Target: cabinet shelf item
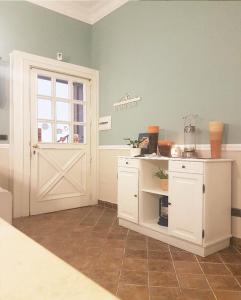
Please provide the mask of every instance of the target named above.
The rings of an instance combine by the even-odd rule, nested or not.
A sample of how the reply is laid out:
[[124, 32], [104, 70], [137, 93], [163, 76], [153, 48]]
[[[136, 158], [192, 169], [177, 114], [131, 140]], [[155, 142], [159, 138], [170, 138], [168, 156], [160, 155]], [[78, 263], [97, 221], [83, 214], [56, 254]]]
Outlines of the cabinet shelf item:
[[148, 189], [144, 188], [143, 190], [142, 188], [142, 192], [144, 192], [154, 194], [165, 196], [168, 196], [169, 192], [168, 194], [168, 191], [166, 191], [155, 189]]

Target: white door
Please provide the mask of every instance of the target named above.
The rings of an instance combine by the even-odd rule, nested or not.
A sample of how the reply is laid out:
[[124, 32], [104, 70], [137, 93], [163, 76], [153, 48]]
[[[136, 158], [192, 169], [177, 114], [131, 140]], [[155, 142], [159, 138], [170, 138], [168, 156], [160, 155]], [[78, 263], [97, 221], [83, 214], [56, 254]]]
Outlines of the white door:
[[30, 215], [68, 209], [83, 206], [90, 204], [90, 116], [89, 112], [90, 108], [90, 84], [89, 80], [82, 79], [56, 73], [32, 69], [31, 74], [31, 175], [30, 182], [31, 186], [30, 199]]
[[118, 217], [120, 217], [138, 224], [138, 170], [133, 168], [125, 168], [119, 167], [118, 170]]
[[169, 224], [168, 229], [170, 234], [185, 240], [190, 241], [197, 244], [202, 244], [203, 208], [203, 175], [183, 173], [173, 172], [169, 172], [169, 200], [170, 204], [168, 208], [168, 220]]

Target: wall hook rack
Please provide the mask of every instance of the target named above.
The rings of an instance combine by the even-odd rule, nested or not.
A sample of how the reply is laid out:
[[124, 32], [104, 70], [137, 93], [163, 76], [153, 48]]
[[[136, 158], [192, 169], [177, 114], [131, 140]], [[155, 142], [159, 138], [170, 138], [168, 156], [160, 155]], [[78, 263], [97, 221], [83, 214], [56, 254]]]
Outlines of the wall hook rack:
[[132, 97], [128, 94], [126, 94], [126, 95], [122, 97], [119, 101], [119, 102], [114, 103], [113, 106], [116, 110], [121, 109], [125, 109], [141, 100], [141, 97]]

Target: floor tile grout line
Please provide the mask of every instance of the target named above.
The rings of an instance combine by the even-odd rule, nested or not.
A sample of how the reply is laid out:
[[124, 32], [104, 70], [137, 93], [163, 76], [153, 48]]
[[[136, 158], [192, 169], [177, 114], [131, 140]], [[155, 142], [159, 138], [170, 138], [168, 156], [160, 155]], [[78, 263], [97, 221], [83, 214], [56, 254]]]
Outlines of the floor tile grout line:
[[[240, 288], [241, 286], [241, 284], [236, 278], [233, 274], [231, 270], [230, 269], [230, 274], [236, 282], [237, 283]], [[225, 267], [229, 270], [228, 266], [227, 265], [222, 256], [221, 254], [220, 257]], [[231, 290], [234, 291], [236, 290]], [[235, 248], [234, 246], [233, 248]]]
[[173, 266], [174, 270], [177, 280], [179, 291], [181, 293], [182, 293], [181, 286], [177, 271], [176, 270], [175, 264], [174, 261], [172, 254], [171, 249], [169, 244], [166, 245], [168, 245], [168, 249], [171, 257], [171, 259]]
[[[103, 208], [103, 212], [101, 213], [92, 227], [94, 228], [98, 223], [101, 218], [104, 214], [106, 210], [106, 208]], [[96, 206], [95, 205], [95, 207], [96, 207]]]
[[217, 300], [217, 297], [210, 283], [209, 282], [207, 277], [201, 266], [201, 265], [196, 255], [195, 254], [195, 258], [201, 270], [201, 272], [202, 272], [209, 287], [213, 294], [215, 299]]
[[150, 277], [149, 262], [149, 239], [147, 236], [146, 238], [147, 254], [147, 280], [148, 292], [148, 296], [149, 300], [151, 300], [151, 294], [150, 281]]
[[[123, 266], [124, 262], [125, 253], [127, 241], [129, 233], [130, 230], [128, 228], [124, 244], [124, 249], [122, 257], [122, 262], [120, 267], [119, 276], [117, 288], [116, 295], [117, 297], [118, 295], [120, 284], [120, 282], [122, 271]], [[118, 216], [117, 219], [118, 221]]]
[[[125, 246], [122, 254], [122, 264], [119, 270], [119, 274], [117, 283], [117, 287], [115, 293], [116, 297], [117, 296], [119, 284], [121, 272], [121, 268], [123, 264], [123, 259], [125, 251]], [[108, 234], [111, 232], [112, 229], [116, 221], [118, 221], [118, 217], [115, 217], [109, 229]], [[108, 239], [108, 236], [107, 234], [106, 243]], [[128, 232], [127, 233], [128, 235]]]
[[[84, 216], [81, 220], [82, 221], [86, 219], [94, 209], [95, 207], [96, 206], [92, 206], [88, 213], [86, 213], [88, 214]], [[81, 224], [80, 223], [80, 225], [81, 225]]]
[[239, 254], [241, 254], [241, 250], [236, 246], [234, 246], [236, 245], [232, 246]]
[[[115, 223], [116, 219], [116, 218], [117, 217], [113, 218], [113, 220], [109, 229], [108, 228], [108, 232], [105, 238], [105, 242], [102, 247], [102, 252], [103, 250], [104, 245], [106, 245], [108, 239], [108, 235], [110, 232], [112, 228], [114, 223]], [[93, 227], [95, 227], [100, 219], [101, 219], [108, 208], [103, 208], [103, 213], [102, 213]], [[98, 257], [99, 260], [102, 253], [100, 253]]]

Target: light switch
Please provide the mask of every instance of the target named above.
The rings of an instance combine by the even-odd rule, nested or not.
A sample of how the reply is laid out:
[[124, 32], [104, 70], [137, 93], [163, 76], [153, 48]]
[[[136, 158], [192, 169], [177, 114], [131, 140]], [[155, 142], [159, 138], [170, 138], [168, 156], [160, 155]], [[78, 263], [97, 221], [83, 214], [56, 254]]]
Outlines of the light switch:
[[105, 117], [100, 117], [99, 120], [99, 130], [101, 131], [106, 130], [110, 130], [111, 128], [111, 116], [103, 116]]

